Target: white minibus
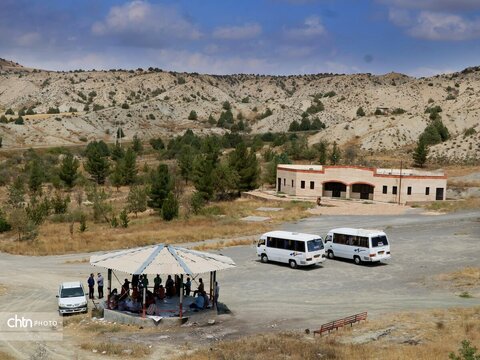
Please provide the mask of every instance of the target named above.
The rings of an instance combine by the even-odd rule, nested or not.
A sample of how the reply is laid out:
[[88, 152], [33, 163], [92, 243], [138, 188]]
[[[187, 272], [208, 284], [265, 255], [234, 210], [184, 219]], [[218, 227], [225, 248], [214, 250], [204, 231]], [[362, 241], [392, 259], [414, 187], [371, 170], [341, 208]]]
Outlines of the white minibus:
[[323, 262], [325, 258], [324, 244], [320, 236], [316, 235], [283, 231], [274, 231], [263, 234], [260, 238], [257, 245], [257, 254], [264, 263], [271, 261], [281, 262], [289, 264], [292, 269], [298, 266], [308, 266]]
[[390, 246], [385, 232], [378, 230], [371, 230], [348, 228], [338, 228], [330, 230], [325, 239], [325, 248], [328, 258], [340, 257], [354, 260], [357, 265], [363, 262], [376, 262], [389, 259], [391, 257], [390, 252]]

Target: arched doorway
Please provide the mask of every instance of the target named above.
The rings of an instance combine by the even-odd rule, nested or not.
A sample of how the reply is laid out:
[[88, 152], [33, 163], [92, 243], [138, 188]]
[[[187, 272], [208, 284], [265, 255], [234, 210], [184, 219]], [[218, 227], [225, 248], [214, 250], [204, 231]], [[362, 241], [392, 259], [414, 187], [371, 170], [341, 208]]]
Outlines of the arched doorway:
[[322, 185], [324, 185], [323, 190], [323, 196], [330, 197], [334, 197], [338, 198], [342, 197], [346, 197], [346, 184], [339, 182], [332, 181], [330, 182], [326, 182]]
[[370, 184], [364, 183], [357, 183], [352, 185], [350, 197], [353, 199], [358, 199], [373, 200], [374, 188], [374, 186]]

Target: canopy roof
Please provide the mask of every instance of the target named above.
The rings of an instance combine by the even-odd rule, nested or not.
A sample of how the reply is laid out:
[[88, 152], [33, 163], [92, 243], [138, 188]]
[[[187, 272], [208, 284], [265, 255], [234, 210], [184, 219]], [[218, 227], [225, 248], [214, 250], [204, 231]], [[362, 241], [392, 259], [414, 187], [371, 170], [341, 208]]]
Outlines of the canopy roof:
[[132, 274], [168, 274], [177, 275], [184, 274], [189, 275], [205, 273], [235, 267], [235, 264], [232, 259], [226, 256], [197, 251], [169, 245], [160, 244], [156, 245], [116, 251], [100, 255], [92, 255], [90, 258], [90, 264], [96, 266]]

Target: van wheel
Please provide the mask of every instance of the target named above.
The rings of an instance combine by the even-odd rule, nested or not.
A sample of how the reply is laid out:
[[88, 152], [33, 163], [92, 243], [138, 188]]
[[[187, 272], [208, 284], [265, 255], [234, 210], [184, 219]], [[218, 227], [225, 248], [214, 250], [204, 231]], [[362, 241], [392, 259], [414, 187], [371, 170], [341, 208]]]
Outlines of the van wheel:
[[334, 259], [334, 255], [333, 251], [329, 250], [327, 254], [328, 258], [330, 259]]
[[354, 261], [356, 265], [360, 265], [361, 264], [361, 260], [359, 256], [355, 256], [354, 259]]
[[263, 263], [267, 263], [268, 262], [268, 258], [266, 254], [262, 254], [261, 258], [261, 262]]
[[297, 268], [297, 264], [294, 260], [290, 260], [289, 263], [290, 267], [293, 269]]

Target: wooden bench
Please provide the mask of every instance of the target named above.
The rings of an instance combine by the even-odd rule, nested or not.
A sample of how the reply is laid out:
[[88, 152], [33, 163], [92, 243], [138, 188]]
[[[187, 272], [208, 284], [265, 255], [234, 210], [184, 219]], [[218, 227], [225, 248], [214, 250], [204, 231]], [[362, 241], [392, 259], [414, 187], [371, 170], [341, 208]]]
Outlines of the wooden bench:
[[362, 320], [366, 321], [367, 317], [367, 312], [363, 312], [357, 314], [340, 319], [327, 323], [323, 324], [319, 330], [312, 331], [315, 337], [315, 334], [319, 334], [321, 336], [324, 332], [328, 332], [329, 334], [333, 329], [337, 330], [341, 327], [348, 325], [353, 326], [354, 323], [359, 322]]
[[334, 322], [328, 322], [330, 323], [323, 324], [319, 330], [316, 330], [313, 332], [315, 337], [315, 334], [319, 334], [321, 336], [323, 333], [328, 331], [329, 332], [333, 330], [334, 328]]

